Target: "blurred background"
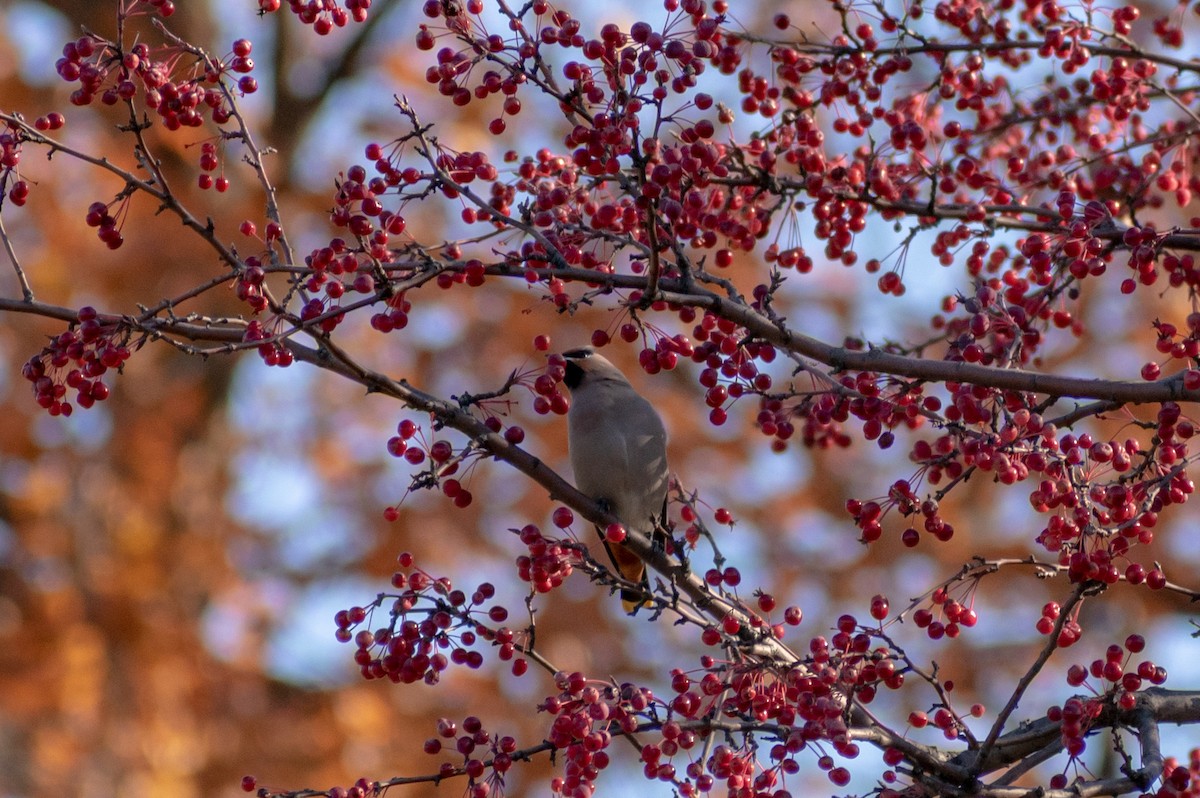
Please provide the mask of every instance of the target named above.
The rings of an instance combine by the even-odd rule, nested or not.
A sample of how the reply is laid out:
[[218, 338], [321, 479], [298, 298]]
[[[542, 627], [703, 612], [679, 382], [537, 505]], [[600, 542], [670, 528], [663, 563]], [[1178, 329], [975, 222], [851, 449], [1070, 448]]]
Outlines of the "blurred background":
[[[65, 420], [36, 408], [19, 367], [62, 328], [43, 319], [12, 315], [0, 323], [0, 796], [232, 796], [246, 773], [271, 789], [348, 786], [356, 779], [435, 772], [440, 759], [420, 752], [438, 717], [481, 716], [490, 730], [536, 744], [549, 720], [531, 709], [555, 688], [539, 671], [517, 680], [492, 659], [476, 673], [455, 668], [438, 688], [363, 681], [334, 634], [333, 614], [385, 591], [398, 553], [412, 550], [421, 566], [467, 590], [488, 579], [514, 612], [523, 601], [512, 563], [523, 550], [508, 529], [547, 521], [552, 505], [542, 491], [506, 468], [482, 463], [468, 475], [475, 503], [460, 511], [439, 495], [410, 495], [394, 524], [381, 516], [406, 493], [408, 468], [384, 449], [404, 409], [305, 366], [269, 370], [253, 355], [202, 360], [156, 344], [135, 355], [106, 402]], [[872, 594], [887, 592], [896, 611], [975, 555], [1026, 557], [1041, 524], [1028, 508], [1027, 493], [972, 480], [942, 506], [958, 532], [950, 543], [902, 549], [897, 530], [866, 550], [842, 509], [847, 498], [880, 497], [894, 479], [910, 476], [905, 435], [888, 452], [858, 441], [849, 450], [774, 452], [752, 425], [757, 408], [744, 401], [723, 428], [711, 428], [692, 366], [650, 377], [636, 373], [636, 348], [617, 344], [610, 354], [668, 417], [673, 470], [712, 507], [729, 507], [739, 522], [719, 540], [749, 594], [759, 586], [802, 608], [807, 619], [791, 639], [799, 650], [847, 611], [865, 618]], [[222, 55], [238, 37], [252, 39], [261, 89], [245, 103], [276, 180], [292, 241], [302, 253], [329, 240], [326, 212], [335, 175], [360, 160], [367, 141], [389, 141], [403, 131], [391, 97], [404, 93], [455, 149], [556, 146], [549, 114], [526, 113], [498, 140], [485, 134], [496, 109], [486, 102], [455, 110], [428, 88], [423, 75], [433, 56], [412, 46], [421, 15], [419, 3], [375, 0], [370, 22], [318, 38], [286, 12], [258, 18], [254, 0], [187, 0], [169, 21], [173, 31]], [[5, 223], [40, 301], [118, 313], [172, 295], [221, 272], [212, 252], [140, 197], [133, 200], [122, 249], [110, 253], [82, 222], [87, 206], [120, 190], [111, 177], [28, 148], [21, 168], [35, 187], [25, 208], [5, 207]], [[592, 330], [620, 323], [616, 311], [600, 307], [568, 319], [523, 284], [416, 295], [410, 328], [386, 337], [348, 325], [338, 333], [365, 362], [441, 396], [495, 389], [512, 369], [541, 367], [532, 337], [549, 333], [557, 350], [586, 343]], [[86, 30], [113, 36], [115, 2], [0, 2], [0, 107], [33, 117], [58, 109], [69, 119], [61, 135], [75, 146], [131, 164], [116, 116], [72, 107], [53, 66], [63, 44]], [[538, 604], [538, 647], [558, 667], [663, 687], [669, 666], [697, 667], [701, 649], [694, 633], [623, 617], [616, 601], [580, 576]], [[917, 659], [934, 657], [963, 702], [999, 705], [1042, 641], [1033, 630], [1043, 602], [1067, 596], [1067, 585], [1016, 572], [986, 581], [974, 600], [981, 623], [955, 644], [931, 643], [908, 625], [895, 633]], [[921, 262], [919, 244], [909, 259], [905, 297], [882, 299], [862, 270], [824, 263], [788, 288], [789, 316], [807, 332], [834, 343], [849, 335], [919, 338], [944, 295], [968, 289], [956, 272]], [[1147, 654], [1172, 670], [1168, 686], [1197, 687], [1200, 674], [1185, 606], [1169, 596], [1118, 586], [1119, 598], [1088, 604], [1080, 655], [1040, 680], [1026, 703], [1032, 713], [1069, 690], [1060, 675], [1071, 661], [1086, 662], [1135, 629], [1151, 638]], [[1043, 367], [1128, 377], [1153, 353], [1146, 323], [1189, 311], [1171, 294], [1118, 297], [1115, 280], [1083, 297], [1079, 313], [1099, 333], [1056, 340]], [[162, 136], [151, 138], [184, 201], [232, 242], [242, 218], [262, 223], [262, 196], [232, 147], [223, 159], [232, 190], [220, 195], [194, 188], [202, 133]], [[1173, 515], [1154, 544], [1169, 578], [1186, 583], [1200, 563], [1188, 507]], [[564, 421], [534, 415], [526, 402], [511, 411], [527, 432], [526, 447], [567, 474]], [[406, 210], [424, 242], [453, 237], [460, 207], [442, 200]], [[661, 22], [662, 9], [596, 2], [574, 11], [589, 23]], [[668, 796], [668, 785], [645, 785], [633, 754], [600, 788]], [[546, 795], [551, 767], [544, 761], [512, 770], [510, 795]], [[928, 708], [934, 696], [910, 689], [881, 701], [897, 712]], [[885, 227], [859, 259], [886, 256], [895, 243]], [[746, 289], [760, 280], [759, 263], [743, 262], [730, 273]], [[230, 296], [190, 309], [211, 314], [242, 312]], [[747, 27], [776, 11], [761, 4], [737, 12]], [[0, 292], [20, 296], [8, 264], [0, 272]], [[796, 784], [829, 787], [814, 765]], [[393, 793], [421, 797], [437, 790], [419, 785]], [[1131, 435], [1118, 417], [1101, 433]], [[814, 29], [835, 25], [814, 12]], [[864, 776], [851, 789], [872, 789]]]

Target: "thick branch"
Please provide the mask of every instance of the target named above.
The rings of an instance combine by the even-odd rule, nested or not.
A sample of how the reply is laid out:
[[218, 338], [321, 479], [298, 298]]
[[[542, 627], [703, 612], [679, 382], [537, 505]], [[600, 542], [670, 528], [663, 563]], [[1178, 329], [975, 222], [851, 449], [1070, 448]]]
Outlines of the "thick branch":
[[[861, 351], [835, 346], [788, 328], [782, 320], [775, 322], [745, 304], [685, 283], [677, 278], [659, 280], [660, 298], [672, 303], [700, 308], [744, 327], [749, 336], [826, 365], [837, 371], [858, 370], [941, 383], [966, 383], [993, 388], [1039, 394], [1056, 398], [1087, 399], [1116, 404], [1147, 404], [1167, 401], [1200, 402], [1200, 390], [1185, 390], [1180, 374], [1153, 381], [1130, 381], [1077, 377], [888, 353], [877, 349]], [[643, 276], [605, 274], [585, 269], [547, 268], [532, 270], [543, 276], [602, 285], [614, 288], [646, 290], [648, 280]], [[524, 272], [507, 267], [494, 267], [489, 273], [505, 276], [523, 276]]]
[[[1136, 703], [1132, 709], [1122, 710], [1109, 701], [1091, 725], [1092, 729], [1125, 727], [1138, 730], [1141, 737], [1142, 759], [1142, 773], [1146, 779], [1145, 784], [1135, 785], [1141, 790], [1161, 774], [1163, 763], [1158, 744], [1157, 724], [1166, 723], [1193, 725], [1200, 722], [1200, 691], [1176, 691], [1159, 688], [1149, 688], [1136, 694]], [[1043, 719], [1024, 723], [1017, 729], [998, 738], [985, 755], [982, 749], [966, 751], [952, 758], [952, 762], [969, 770], [988, 773], [1013, 765], [1049, 746], [1061, 746], [1061, 723]], [[1118, 792], [1126, 792], [1135, 787], [1131, 784]], [[1062, 791], [1063, 796], [1077, 793]]]

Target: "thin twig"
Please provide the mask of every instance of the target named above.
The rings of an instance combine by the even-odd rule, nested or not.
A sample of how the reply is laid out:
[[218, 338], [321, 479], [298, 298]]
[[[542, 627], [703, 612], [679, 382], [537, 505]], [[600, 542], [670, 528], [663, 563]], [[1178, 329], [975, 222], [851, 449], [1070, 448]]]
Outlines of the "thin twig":
[[1087, 585], [1082, 584], [1077, 586], [1070, 596], [1062, 605], [1053, 627], [1036, 659], [1021, 677], [1005, 705], [996, 718], [988, 735], [980, 747], [977, 767], [971, 769], [976, 777], [1000, 736], [1009, 718], [1016, 709], [1025, 692], [1059, 646], [1059, 636], [1065, 625], [1073, 616], [1075, 609], [1083, 599], [1087, 590]]
[[35, 300], [35, 296], [3, 223], [3, 214], [0, 214], [0, 239], [3, 243], [4, 248], [15, 271], [21, 290], [24, 302], [32, 304]]

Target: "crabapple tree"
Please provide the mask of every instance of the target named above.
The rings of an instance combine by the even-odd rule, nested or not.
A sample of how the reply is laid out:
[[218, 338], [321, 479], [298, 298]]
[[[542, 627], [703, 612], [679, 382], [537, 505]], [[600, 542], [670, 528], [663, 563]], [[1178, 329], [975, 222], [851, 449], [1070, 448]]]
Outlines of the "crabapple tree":
[[[1161, 729], [1200, 722], [1200, 684], [1171, 684], [1156, 651], [1187, 638], [1186, 606], [1200, 596], [1171, 543], [1188, 517], [1200, 383], [1200, 221], [1192, 195], [1200, 189], [1200, 64], [1191, 59], [1199, 7], [1014, 0], [831, 0], [800, 21], [749, 1], [667, 0], [630, 22], [567, 0], [426, 0], [401, 49], [424, 70], [424, 86], [374, 87], [388, 112], [363, 146], [341, 152], [320, 210], [290, 206], [251, 107], [267, 91], [252, 32], [218, 47], [180, 34], [171, 0], [119, 0], [109, 33], [89, 30], [65, 43], [54, 68], [71, 93], [60, 110], [0, 109], [0, 231], [9, 271], [0, 305], [13, 325], [40, 318], [57, 328], [22, 366], [33, 404], [58, 419], [119, 397], [124, 372], [155, 347], [197, 359], [258, 358], [267, 367], [316, 370], [388, 401], [392, 432], [376, 441], [409, 475], [396, 500], [373, 509], [400, 526], [410, 503], [434, 496], [442, 513], [474, 519], [458, 531], [506, 550], [503, 580], [452, 580], [401, 549], [375, 594], [337, 613], [332, 631], [366, 679], [438, 696], [441, 682], [471, 670], [536, 684], [528, 709], [540, 731], [523, 739], [475, 715], [447, 717], [422, 731], [427, 766], [416, 772], [364, 774], [352, 785], [241, 784], [263, 796], [400, 794], [418, 782], [478, 798], [511, 792], [522, 768], [553, 761], [549, 791], [569, 797], [604, 793], [609, 769], [640, 773], [661, 794], [782, 798], [819, 789], [886, 796], [1200, 795], [1200, 748], [1167, 751]], [[539, 445], [570, 405], [559, 349], [576, 334], [630, 367], [677, 432], [665, 543], [629, 531], [576, 489]], [[93, 229], [95, 249], [121, 251], [157, 218], [206, 248], [208, 259], [165, 296], [155, 283], [127, 306], [69, 305], [66, 298], [89, 291], [89, 256], [80, 253], [69, 283], [42, 281], [17, 224], [56, 169], [92, 169], [107, 192], [73, 206], [56, 223]], [[623, 625], [658, 627], [656, 671], [642, 680], [589, 671], [559, 658], [535, 621], [572, 586], [590, 585], [613, 606], [624, 583], [600, 552], [592, 525], [648, 562], [648, 605]], [[416, 348], [429, 306], [482, 314], [517, 301], [534, 332], [499, 365], [483, 339], [464, 356], [469, 366], [423, 384], [379, 354]], [[726, 489], [687, 447], [701, 438], [774, 458], [740, 463], [752, 480], [777, 467], [802, 480], [802, 464], [854, 464], [853, 492], [806, 488], [811, 507], [837, 503], [820, 521]], [[373, 0], [240, 0], [312, 37], [342, 37], [383, 12]], [[827, 564], [787, 543], [820, 525], [828, 548], [886, 562], [814, 612], [792, 597]], [[502, 470], [550, 500], [507, 527], [472, 511], [499, 500], [493, 472]], [[1167, 620], [1129, 630], [1113, 619], [1152, 606]], [[238, 196], [257, 209], [232, 223], [212, 211]], [[1017, 584], [1042, 610], [1000, 609]], [[102, 148], [73, 128], [104, 125], [117, 132]], [[864, 309], [853, 327], [828, 307], [848, 301]], [[739, 541], [746, 527], [763, 543], [761, 558]], [[971, 641], [1004, 638], [1001, 658]]]

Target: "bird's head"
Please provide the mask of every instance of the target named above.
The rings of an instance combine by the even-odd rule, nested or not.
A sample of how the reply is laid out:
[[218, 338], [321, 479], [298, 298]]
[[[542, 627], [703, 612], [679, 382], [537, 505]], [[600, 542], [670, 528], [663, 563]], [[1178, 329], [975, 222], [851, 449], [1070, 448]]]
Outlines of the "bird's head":
[[594, 347], [586, 346], [562, 352], [562, 356], [565, 362], [565, 375], [563, 381], [573, 393], [582, 386], [591, 383], [609, 380], [627, 384], [627, 380], [618, 368], [603, 356], [596, 353]]

